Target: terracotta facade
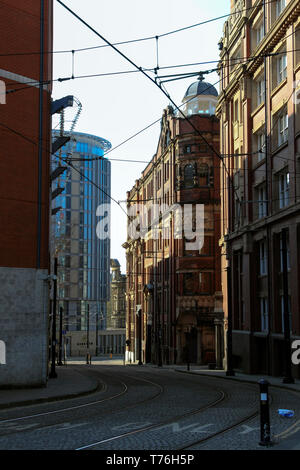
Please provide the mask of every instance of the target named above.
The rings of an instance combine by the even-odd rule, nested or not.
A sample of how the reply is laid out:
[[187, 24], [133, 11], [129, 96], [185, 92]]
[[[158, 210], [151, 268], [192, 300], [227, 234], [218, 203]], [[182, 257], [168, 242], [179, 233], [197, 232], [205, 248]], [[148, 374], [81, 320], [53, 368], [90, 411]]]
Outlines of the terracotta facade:
[[[220, 196], [219, 191], [220, 161], [211, 148], [219, 150], [219, 121], [212, 115], [205, 115], [189, 113], [189, 118], [198, 132], [196, 132], [186, 120], [175, 113], [171, 106], [164, 110], [161, 122], [161, 132], [156, 153], [132, 189], [127, 194], [128, 209], [139, 203], [140, 223], [138, 229], [144, 228], [143, 235], [133, 240], [128, 229], [128, 238], [125, 244], [127, 259], [127, 293], [126, 338], [128, 342], [128, 349], [136, 360], [162, 364], [187, 362], [205, 364], [218, 362], [222, 367], [223, 355], [222, 341], [223, 318], [220, 276], [220, 250], [219, 246]], [[204, 242], [201, 250], [189, 247], [186, 242], [194, 237], [184, 235], [185, 239], [178, 235], [177, 226], [178, 219], [174, 211], [159, 210], [155, 213], [154, 204], [181, 208], [183, 216], [185, 206], [190, 205], [194, 211], [191, 217], [194, 233], [198, 233], [195, 211], [197, 205], [203, 205], [204, 215]], [[205, 143], [199, 132], [203, 135], [209, 144]], [[144, 216], [148, 216], [146, 224]], [[132, 223], [132, 216], [128, 223]]]

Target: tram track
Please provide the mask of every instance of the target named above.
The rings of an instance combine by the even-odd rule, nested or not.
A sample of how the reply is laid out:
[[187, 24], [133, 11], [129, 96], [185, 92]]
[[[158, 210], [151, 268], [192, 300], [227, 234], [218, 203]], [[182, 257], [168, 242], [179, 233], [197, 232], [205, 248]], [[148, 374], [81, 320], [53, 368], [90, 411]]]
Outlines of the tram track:
[[221, 391], [218, 398], [212, 402], [201, 407], [195, 410], [190, 411], [180, 415], [175, 416], [166, 420], [156, 423], [137, 429], [122, 434], [117, 436], [110, 437], [106, 439], [77, 448], [74, 450], [84, 450], [101, 445], [106, 443], [125, 438], [130, 436], [135, 435], [158, 428], [165, 426], [169, 424], [177, 422], [183, 419], [188, 417], [193, 416], [207, 410], [208, 409], [217, 405], [228, 398], [227, 392]]
[[[61, 413], [73, 412], [84, 408], [100, 405], [104, 403], [121, 397], [128, 393], [128, 384], [120, 380], [119, 381], [123, 388], [121, 392], [102, 399], [82, 404], [50, 411], [19, 417], [1, 420], [0, 421], [0, 437], [19, 432], [24, 432], [24, 428], [20, 431], [16, 430], [12, 430], [8, 432], [1, 433], [1, 426], [11, 423], [23, 422], [22, 421], [44, 417]], [[157, 399], [164, 391], [163, 387], [161, 385], [144, 378], [127, 376], [130, 379], [138, 381], [146, 382], [159, 389], [159, 391], [149, 397], [126, 406], [122, 406], [113, 410], [110, 410], [109, 413], [104, 413], [100, 411], [99, 416], [103, 416], [108, 414], [112, 414], [142, 405], [150, 401]], [[102, 392], [107, 390], [108, 384], [101, 380], [103, 386], [102, 388]], [[34, 429], [36, 430], [50, 427], [46, 424], [44, 426], [40, 426]], [[76, 416], [72, 416], [71, 421], [78, 419]], [[33, 431], [31, 427], [28, 431]]]

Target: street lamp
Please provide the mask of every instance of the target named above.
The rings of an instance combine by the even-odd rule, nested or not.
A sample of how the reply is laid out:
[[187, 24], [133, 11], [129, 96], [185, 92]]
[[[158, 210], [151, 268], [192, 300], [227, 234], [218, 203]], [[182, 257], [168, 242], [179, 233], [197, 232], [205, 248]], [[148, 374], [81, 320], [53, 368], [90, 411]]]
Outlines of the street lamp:
[[54, 260], [54, 265], [53, 298], [53, 304], [52, 325], [52, 344], [51, 351], [52, 355], [51, 368], [49, 376], [51, 378], [57, 378], [57, 374], [55, 370], [56, 350], [56, 314], [57, 292], [57, 257], [55, 257]]
[[61, 366], [63, 365], [62, 360], [62, 332], [63, 314], [63, 309], [64, 308], [60, 307], [60, 323], [59, 340], [59, 356], [57, 365]]
[[142, 309], [139, 309], [137, 314], [138, 314], [139, 333], [139, 360], [138, 365], [143, 365], [142, 358]]

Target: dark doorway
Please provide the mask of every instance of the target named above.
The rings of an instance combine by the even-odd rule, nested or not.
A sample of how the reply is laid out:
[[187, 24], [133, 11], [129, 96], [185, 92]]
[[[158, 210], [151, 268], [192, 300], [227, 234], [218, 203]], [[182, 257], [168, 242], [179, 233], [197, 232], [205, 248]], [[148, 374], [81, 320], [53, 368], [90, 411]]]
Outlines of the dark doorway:
[[186, 334], [186, 345], [188, 346], [189, 352], [189, 358], [191, 363], [197, 363], [197, 329], [193, 327], [190, 332]]

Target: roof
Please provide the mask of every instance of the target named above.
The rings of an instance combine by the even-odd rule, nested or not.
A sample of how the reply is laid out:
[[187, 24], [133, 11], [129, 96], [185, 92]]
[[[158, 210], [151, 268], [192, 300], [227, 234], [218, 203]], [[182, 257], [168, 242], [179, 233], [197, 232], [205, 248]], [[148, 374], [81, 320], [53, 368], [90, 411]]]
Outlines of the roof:
[[198, 80], [190, 85], [187, 90], [184, 97], [194, 96], [202, 94], [203, 95], [210, 95], [218, 97], [218, 92], [214, 86], [207, 82], [202, 81]]

